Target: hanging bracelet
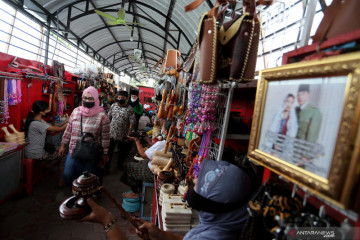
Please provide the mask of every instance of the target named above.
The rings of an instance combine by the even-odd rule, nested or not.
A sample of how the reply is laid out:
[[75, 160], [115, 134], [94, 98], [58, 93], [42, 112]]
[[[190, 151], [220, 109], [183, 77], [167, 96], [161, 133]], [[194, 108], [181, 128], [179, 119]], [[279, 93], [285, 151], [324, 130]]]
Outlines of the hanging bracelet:
[[104, 230], [106, 233], [110, 231], [115, 225], [115, 223], [118, 221], [115, 219], [114, 218], [111, 222], [104, 227]]

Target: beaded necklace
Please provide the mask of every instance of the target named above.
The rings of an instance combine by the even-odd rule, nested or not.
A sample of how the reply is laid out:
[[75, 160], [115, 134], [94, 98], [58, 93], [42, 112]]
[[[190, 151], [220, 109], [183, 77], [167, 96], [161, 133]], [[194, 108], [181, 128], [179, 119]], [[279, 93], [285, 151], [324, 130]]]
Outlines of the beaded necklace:
[[9, 114], [8, 101], [8, 81], [9, 80], [5, 79], [3, 81], [3, 97], [1, 101], [2, 103], [3, 115], [1, 119], [1, 123], [4, 124], [8, 124], [8, 119], [10, 118]]
[[3, 125], [5, 117], [5, 113], [4, 108], [5, 108], [4, 103], [4, 80], [0, 78], [0, 121]]
[[18, 79], [16, 82], [17, 94], [17, 102], [18, 104], [21, 103], [22, 94], [21, 89], [21, 80]]
[[193, 175], [191, 176], [195, 179], [197, 179], [200, 169], [202, 163], [204, 159], [206, 159], [208, 156], [209, 145], [211, 138], [211, 131], [205, 131], [203, 135], [201, 144], [197, 155], [194, 159], [191, 167], [188, 173], [188, 175]]

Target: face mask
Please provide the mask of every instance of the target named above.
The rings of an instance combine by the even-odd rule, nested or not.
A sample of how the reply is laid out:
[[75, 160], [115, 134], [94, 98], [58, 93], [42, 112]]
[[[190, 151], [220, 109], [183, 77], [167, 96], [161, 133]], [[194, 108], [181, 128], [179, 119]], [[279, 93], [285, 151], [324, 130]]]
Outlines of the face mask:
[[245, 206], [248, 201], [248, 199], [243, 199], [245, 200], [241, 202], [237, 202], [229, 203], [225, 204], [213, 201], [202, 196], [196, 192], [195, 192], [193, 183], [191, 183], [188, 188], [188, 190], [184, 198], [187, 202], [187, 205], [193, 209], [206, 212], [219, 214], [221, 213], [233, 211], [237, 210], [242, 207]]
[[131, 102], [136, 102], [138, 100], [136, 99], [131, 98]]
[[124, 99], [117, 99], [117, 102], [122, 105], [126, 102]]
[[88, 102], [84, 101], [83, 104], [83, 106], [87, 108], [91, 108], [95, 106], [95, 102]]
[[192, 208], [193, 209], [198, 209], [199, 206], [201, 206], [201, 202], [198, 202], [202, 199], [198, 198], [199, 195], [194, 191], [194, 187], [193, 183], [191, 183], [188, 188], [188, 190], [184, 198], [184, 200], [186, 200], [188, 206]]

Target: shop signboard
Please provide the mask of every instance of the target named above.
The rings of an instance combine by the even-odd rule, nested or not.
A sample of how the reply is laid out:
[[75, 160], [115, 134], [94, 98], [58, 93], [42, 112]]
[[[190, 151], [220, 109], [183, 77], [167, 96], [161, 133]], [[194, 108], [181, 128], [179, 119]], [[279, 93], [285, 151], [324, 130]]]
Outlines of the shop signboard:
[[329, 58], [300, 63], [296, 63], [262, 71], [259, 78], [248, 155], [253, 161], [259, 163], [289, 180], [344, 207], [349, 204], [352, 190], [357, 178], [356, 167], [359, 163], [359, 154], [355, 146], [359, 147], [360, 137], [359, 132], [360, 99], [360, 53], [352, 53]]

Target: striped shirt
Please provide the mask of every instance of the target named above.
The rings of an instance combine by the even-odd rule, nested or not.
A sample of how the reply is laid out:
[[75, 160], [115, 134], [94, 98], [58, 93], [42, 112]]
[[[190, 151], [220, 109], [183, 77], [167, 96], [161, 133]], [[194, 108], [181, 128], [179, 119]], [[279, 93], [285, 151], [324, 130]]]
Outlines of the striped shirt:
[[[82, 120], [83, 133], [89, 133], [93, 134], [97, 142], [101, 144], [104, 154], [108, 154], [108, 151], [110, 143], [110, 122], [107, 115], [104, 111], [98, 113], [91, 117], [83, 115]], [[62, 140], [62, 144], [68, 144], [70, 141], [69, 150], [71, 155], [76, 145], [77, 141], [81, 139], [81, 127], [80, 123], [81, 119], [81, 112], [79, 108], [75, 108], [71, 115], [66, 129], [63, 135]]]
[[45, 153], [44, 146], [45, 146], [47, 130], [50, 126], [48, 123], [46, 123], [43, 119], [40, 121], [35, 120], [30, 123], [27, 135], [27, 139], [26, 139], [29, 144], [25, 147], [25, 151], [24, 153], [26, 158], [28, 158], [39, 159], [43, 157]]

